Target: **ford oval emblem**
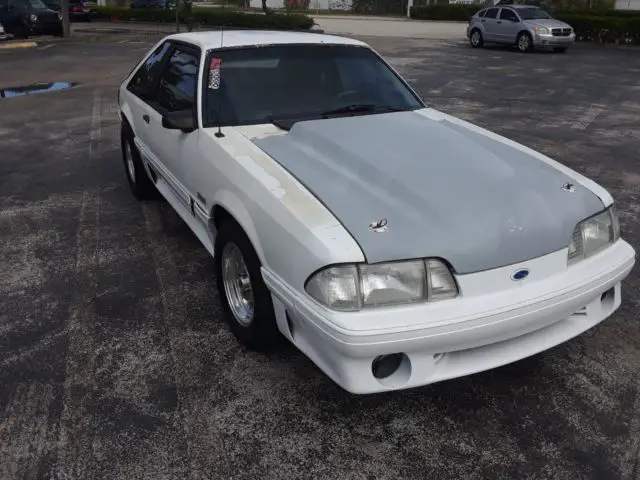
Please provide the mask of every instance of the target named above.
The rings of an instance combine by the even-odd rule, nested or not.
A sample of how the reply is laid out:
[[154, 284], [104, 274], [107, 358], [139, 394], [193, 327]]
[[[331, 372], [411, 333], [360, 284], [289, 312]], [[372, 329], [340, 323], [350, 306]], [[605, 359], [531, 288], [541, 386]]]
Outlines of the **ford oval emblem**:
[[530, 273], [528, 269], [523, 269], [516, 271], [510, 278], [514, 281], [519, 281], [525, 279], [529, 274]]

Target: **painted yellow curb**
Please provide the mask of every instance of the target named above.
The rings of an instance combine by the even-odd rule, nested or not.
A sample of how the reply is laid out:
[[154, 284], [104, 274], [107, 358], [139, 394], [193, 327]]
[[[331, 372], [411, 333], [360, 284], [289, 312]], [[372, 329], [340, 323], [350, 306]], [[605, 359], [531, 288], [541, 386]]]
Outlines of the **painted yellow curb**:
[[24, 48], [30, 48], [37, 47], [37, 43], [35, 42], [30, 42], [27, 41], [23, 42], [8, 42], [4, 43], [4, 42], [0, 43], [0, 49]]

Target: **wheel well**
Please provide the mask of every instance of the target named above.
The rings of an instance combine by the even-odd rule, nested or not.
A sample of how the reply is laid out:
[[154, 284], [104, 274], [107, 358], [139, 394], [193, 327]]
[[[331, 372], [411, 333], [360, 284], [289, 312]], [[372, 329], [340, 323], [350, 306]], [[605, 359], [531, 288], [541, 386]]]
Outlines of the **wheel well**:
[[259, 239], [248, 218], [246, 227], [230, 212], [224, 207], [221, 205], [217, 204], [212, 208], [211, 218], [209, 221], [210, 228], [218, 232], [226, 222], [234, 223], [245, 234], [256, 253], [262, 264], [265, 265], [264, 253], [260, 244]]
[[227, 221], [232, 221], [238, 223], [235, 219], [232, 214], [228, 212], [225, 208], [219, 205], [215, 205], [212, 212], [212, 219], [214, 225], [217, 231], [223, 223]]
[[122, 121], [129, 131], [133, 133], [133, 129], [128, 119], [124, 113], [121, 113]]
[[528, 30], [524, 29], [526, 30], [521, 30], [518, 34], [517, 36], [519, 37], [522, 33], [526, 34], [531, 38], [533, 38], [531, 34]]

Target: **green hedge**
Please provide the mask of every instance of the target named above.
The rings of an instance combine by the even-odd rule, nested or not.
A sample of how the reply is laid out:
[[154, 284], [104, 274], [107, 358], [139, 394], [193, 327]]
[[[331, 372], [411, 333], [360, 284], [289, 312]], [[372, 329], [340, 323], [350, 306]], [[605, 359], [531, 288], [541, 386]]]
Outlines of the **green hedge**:
[[[640, 44], [640, 12], [622, 11], [597, 11], [598, 15], [594, 15], [593, 12], [586, 13], [580, 12], [557, 12], [553, 14], [554, 18], [564, 21], [571, 25], [576, 33], [577, 41], [597, 41], [605, 43]], [[482, 8], [476, 5], [430, 5], [428, 6], [414, 6], [411, 10], [411, 18], [422, 20], [468, 21], [471, 16]]]
[[640, 44], [640, 16], [629, 16], [625, 17], [609, 16], [599, 16], [570, 13], [556, 13], [554, 17], [571, 25], [576, 33], [577, 40], [584, 41], [597, 41], [603, 43]]
[[[300, 14], [272, 14], [266, 15], [258, 13], [254, 14], [213, 8], [193, 8], [191, 15], [191, 22], [198, 25], [209, 26], [219, 26], [245, 28], [291, 30], [308, 30], [315, 24], [311, 17]], [[126, 7], [105, 6], [95, 8], [101, 18], [145, 22], [161, 22], [172, 23], [176, 22], [175, 10], [156, 8], [133, 9]], [[183, 12], [180, 12], [181, 21], [186, 23]]]

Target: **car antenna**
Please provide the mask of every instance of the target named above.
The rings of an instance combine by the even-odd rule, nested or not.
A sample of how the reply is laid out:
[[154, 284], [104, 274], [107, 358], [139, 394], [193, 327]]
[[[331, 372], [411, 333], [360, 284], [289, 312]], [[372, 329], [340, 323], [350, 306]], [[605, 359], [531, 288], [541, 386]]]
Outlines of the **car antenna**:
[[[224, 138], [225, 136], [221, 130], [221, 125], [222, 121], [221, 116], [222, 92], [219, 89], [218, 96], [217, 116], [218, 118], [218, 131], [214, 134], [218, 138]], [[221, 63], [220, 59], [217, 59], [217, 63], [216, 65], [218, 80], [217, 88], [221, 87], [221, 82], [220, 71]], [[223, 45], [224, 26], [221, 26], [221, 40], [220, 49]]]

